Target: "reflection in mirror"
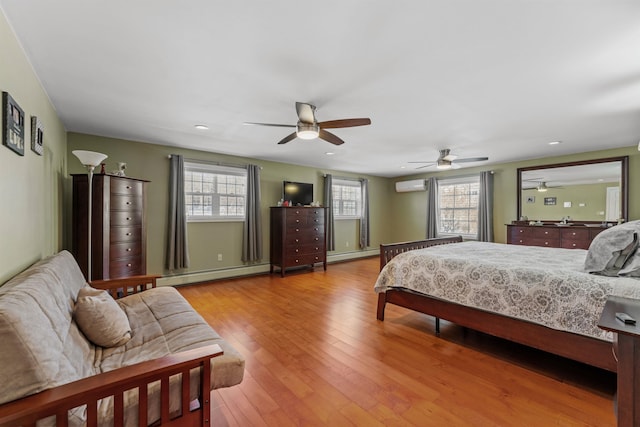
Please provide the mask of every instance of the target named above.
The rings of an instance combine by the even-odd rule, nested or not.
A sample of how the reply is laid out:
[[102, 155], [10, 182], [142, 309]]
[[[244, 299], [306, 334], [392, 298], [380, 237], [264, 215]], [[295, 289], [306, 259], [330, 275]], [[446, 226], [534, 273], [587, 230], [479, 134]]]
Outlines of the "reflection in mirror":
[[557, 222], [567, 218], [573, 223], [617, 222], [627, 218], [627, 194], [628, 157], [622, 157], [522, 168], [518, 168], [518, 218], [530, 221], [550, 221]]

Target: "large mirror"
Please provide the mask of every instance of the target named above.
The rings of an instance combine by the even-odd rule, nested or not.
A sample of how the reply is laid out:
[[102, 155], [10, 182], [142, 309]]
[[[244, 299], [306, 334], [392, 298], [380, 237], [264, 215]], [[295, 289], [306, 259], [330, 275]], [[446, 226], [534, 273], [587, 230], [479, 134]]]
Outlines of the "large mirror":
[[605, 221], [611, 223], [628, 219], [628, 156], [521, 168], [517, 170], [518, 201], [517, 202], [517, 219], [531, 221], [550, 221], [557, 222], [565, 218], [573, 222], [583, 222], [592, 223]]

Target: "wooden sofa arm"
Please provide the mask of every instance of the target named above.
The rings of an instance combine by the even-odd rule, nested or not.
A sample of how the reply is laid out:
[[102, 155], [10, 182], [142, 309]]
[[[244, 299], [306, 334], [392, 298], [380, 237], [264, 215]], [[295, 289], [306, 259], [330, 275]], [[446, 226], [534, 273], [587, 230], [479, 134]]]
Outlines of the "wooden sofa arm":
[[[114, 425], [122, 425], [124, 409], [123, 404], [125, 391], [137, 388], [139, 392], [138, 411], [140, 425], [147, 425], [147, 384], [161, 380], [161, 425], [172, 422], [169, 410], [169, 377], [182, 373], [181, 396], [182, 395], [180, 425], [210, 425], [210, 390], [211, 358], [224, 354], [222, 348], [216, 344], [173, 354], [110, 371], [56, 387], [0, 406], [0, 427], [9, 426], [36, 426], [36, 421], [53, 415], [57, 416], [56, 425], [67, 426], [67, 410], [87, 404], [87, 426], [98, 426], [97, 411], [97, 400], [114, 395]], [[190, 411], [190, 370], [201, 366], [199, 395], [201, 400], [198, 411]]]
[[150, 288], [155, 288], [157, 279], [163, 276], [158, 275], [140, 275], [138, 276], [132, 276], [124, 278], [100, 280], [91, 281], [90, 284], [94, 288], [107, 290], [113, 297], [115, 299], [125, 296], [143, 291]]

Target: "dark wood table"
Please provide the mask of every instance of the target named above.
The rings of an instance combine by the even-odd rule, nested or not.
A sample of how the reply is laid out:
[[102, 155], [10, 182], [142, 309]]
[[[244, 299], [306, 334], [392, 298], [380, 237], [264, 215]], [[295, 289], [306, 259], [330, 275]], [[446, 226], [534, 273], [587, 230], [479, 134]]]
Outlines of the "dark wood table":
[[[613, 351], [617, 361], [617, 425], [627, 427], [640, 426], [640, 300], [610, 296], [605, 305], [598, 326], [603, 329], [614, 333]], [[618, 312], [626, 313], [637, 320], [635, 325], [626, 324], [616, 318]]]

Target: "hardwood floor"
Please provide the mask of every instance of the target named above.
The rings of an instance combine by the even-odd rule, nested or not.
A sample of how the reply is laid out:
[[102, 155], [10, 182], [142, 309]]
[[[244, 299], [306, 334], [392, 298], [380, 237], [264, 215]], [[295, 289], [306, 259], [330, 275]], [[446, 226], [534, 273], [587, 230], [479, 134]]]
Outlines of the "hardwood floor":
[[245, 381], [238, 386], [213, 392], [213, 426], [309, 426], [320, 425], [343, 426], [614, 426], [613, 397], [615, 386], [614, 374], [471, 331], [443, 321], [441, 337], [435, 337], [433, 318], [388, 304], [384, 323], [376, 320], [376, 295], [372, 289], [378, 272], [378, 258], [329, 265], [327, 272], [317, 267], [314, 272], [292, 273], [283, 278], [276, 274], [181, 287], [180, 291], [214, 328], [246, 357]]

